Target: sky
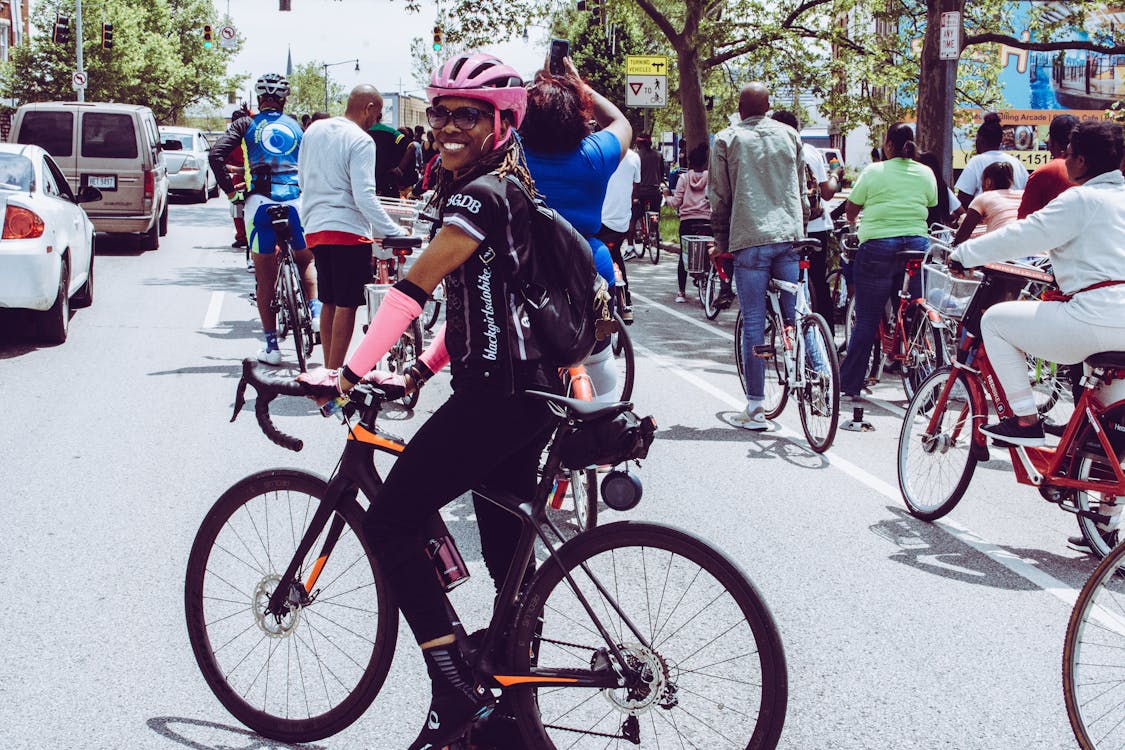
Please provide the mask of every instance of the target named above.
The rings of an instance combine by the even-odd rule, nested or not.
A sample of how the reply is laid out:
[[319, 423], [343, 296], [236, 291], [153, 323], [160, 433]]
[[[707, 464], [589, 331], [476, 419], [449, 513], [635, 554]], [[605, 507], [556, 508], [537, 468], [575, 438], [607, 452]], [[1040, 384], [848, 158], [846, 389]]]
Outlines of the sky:
[[[244, 37], [243, 49], [230, 63], [229, 72], [249, 74], [242, 93], [244, 99], [258, 76], [267, 72], [285, 73], [287, 54], [291, 48], [294, 66], [314, 60], [325, 63], [348, 62], [328, 68], [330, 77], [348, 90], [361, 83], [373, 84], [383, 93], [399, 92], [424, 96], [421, 86], [412, 78], [410, 48], [412, 38], [419, 37], [429, 45], [436, 16], [434, 3], [424, 3], [421, 13], [408, 13], [402, 0], [291, 0], [292, 11], [280, 12], [278, 0], [213, 0], [219, 19], [229, 12], [237, 31]], [[514, 41], [485, 48], [529, 77], [542, 64], [549, 41], [543, 28], [528, 28], [529, 43], [517, 37]], [[355, 73], [353, 59], [358, 59], [360, 71]]]

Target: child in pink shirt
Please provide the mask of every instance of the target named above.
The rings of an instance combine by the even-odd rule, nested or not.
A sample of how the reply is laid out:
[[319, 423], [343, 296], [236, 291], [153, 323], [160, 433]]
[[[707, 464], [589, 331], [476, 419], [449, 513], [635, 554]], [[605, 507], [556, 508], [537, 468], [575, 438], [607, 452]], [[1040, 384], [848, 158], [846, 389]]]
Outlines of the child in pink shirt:
[[982, 191], [972, 201], [954, 239], [954, 244], [958, 244], [971, 236], [982, 220], [985, 228], [977, 234], [992, 232], [1018, 219], [1018, 210], [1024, 191], [1010, 188], [1014, 180], [1012, 166], [1006, 162], [995, 162], [985, 168], [981, 176]]

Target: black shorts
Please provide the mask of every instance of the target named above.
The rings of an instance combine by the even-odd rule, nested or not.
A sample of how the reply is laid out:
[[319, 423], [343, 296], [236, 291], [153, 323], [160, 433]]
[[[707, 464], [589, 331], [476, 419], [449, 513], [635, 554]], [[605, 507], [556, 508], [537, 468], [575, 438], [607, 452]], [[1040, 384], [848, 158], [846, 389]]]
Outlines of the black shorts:
[[320, 245], [313, 248], [318, 280], [318, 295], [321, 303], [335, 306], [357, 308], [365, 304], [364, 286], [372, 279], [372, 244], [360, 244], [358, 245]]

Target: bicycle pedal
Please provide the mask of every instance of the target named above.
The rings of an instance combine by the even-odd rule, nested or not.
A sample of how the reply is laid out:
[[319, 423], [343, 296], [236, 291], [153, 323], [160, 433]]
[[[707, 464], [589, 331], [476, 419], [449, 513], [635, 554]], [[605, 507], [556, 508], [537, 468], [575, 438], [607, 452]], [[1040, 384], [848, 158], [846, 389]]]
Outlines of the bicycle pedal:
[[771, 359], [775, 357], [776, 353], [776, 348], [772, 345], [765, 344], [767, 345], [757, 345], [753, 347], [753, 352], [754, 356], [764, 359]]

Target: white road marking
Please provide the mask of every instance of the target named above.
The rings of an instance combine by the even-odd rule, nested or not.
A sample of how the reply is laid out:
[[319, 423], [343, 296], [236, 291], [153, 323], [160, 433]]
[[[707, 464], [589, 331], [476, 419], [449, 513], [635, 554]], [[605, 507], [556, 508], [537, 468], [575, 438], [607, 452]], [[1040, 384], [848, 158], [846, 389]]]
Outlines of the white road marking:
[[206, 329], [213, 328], [219, 323], [223, 300], [224, 292], [216, 291], [212, 293], [209, 305], [203, 323], [202, 328]]
[[[968, 528], [947, 518], [933, 523], [955, 538], [1060, 600], [1069, 608], [1073, 607], [1077, 597], [1077, 590], [1040, 569], [1034, 561], [1021, 557], [985, 539]], [[659, 354], [633, 341], [635, 351], [664, 369], [737, 410], [745, 408], [745, 402], [741, 395], [733, 396], [683, 368], [683, 362]], [[896, 504], [903, 503], [898, 488], [882, 480], [843, 458], [826, 452], [820, 455], [827, 463]], [[715, 335], [733, 342], [733, 334], [723, 331], [634, 292], [633, 296], [668, 314], [696, 325]], [[779, 424], [777, 430], [771, 430], [769, 434], [779, 435], [799, 446], [806, 447], [804, 437]], [[897, 407], [880, 400], [871, 401], [893, 413], [900, 411]]]

